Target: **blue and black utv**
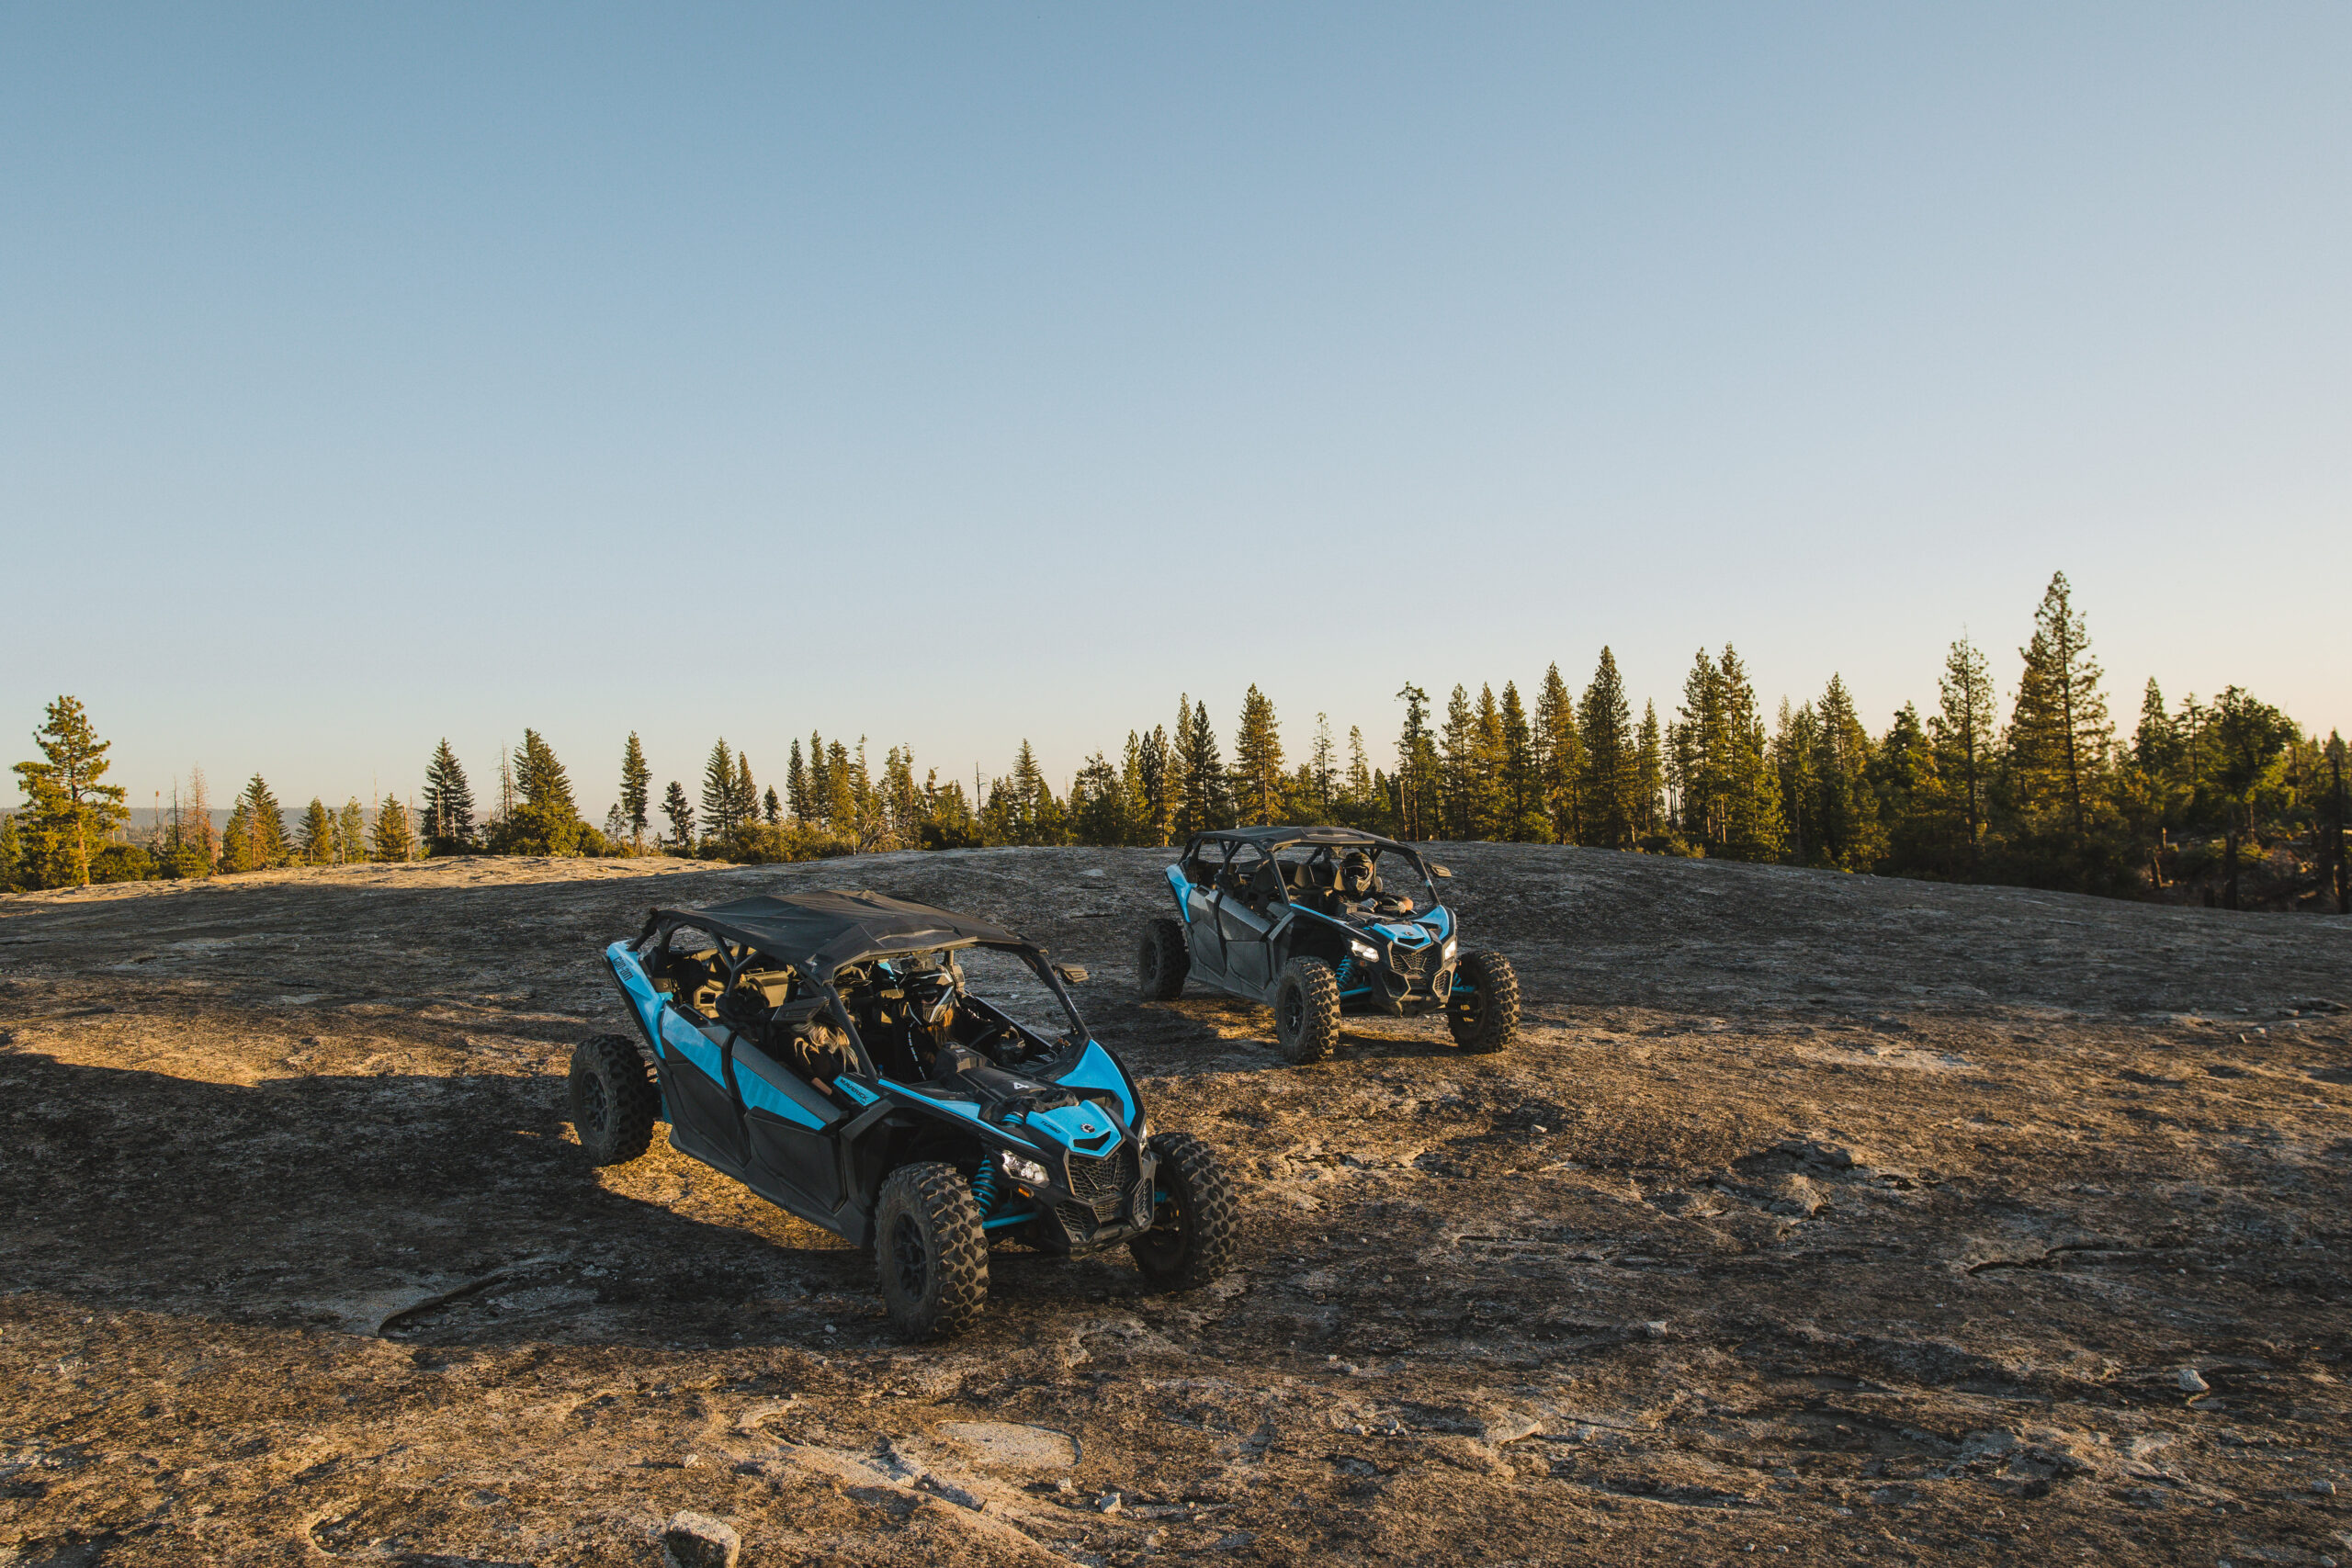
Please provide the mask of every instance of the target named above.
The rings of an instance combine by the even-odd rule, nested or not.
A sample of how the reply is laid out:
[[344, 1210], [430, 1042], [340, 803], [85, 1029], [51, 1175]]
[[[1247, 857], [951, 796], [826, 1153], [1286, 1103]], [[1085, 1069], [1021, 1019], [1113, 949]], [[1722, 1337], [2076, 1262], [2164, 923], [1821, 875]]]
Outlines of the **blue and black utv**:
[[1453, 914], [1436, 896], [1435, 882], [1452, 874], [1406, 844], [1341, 827], [1267, 827], [1196, 833], [1166, 874], [1179, 916], [1153, 920], [1141, 937], [1136, 970], [1144, 999], [1170, 999], [1179, 995], [1187, 977], [1273, 1008], [1280, 1051], [1293, 1064], [1322, 1060], [1337, 1043], [1343, 1011], [1413, 1016], [1443, 1010], [1455, 1043], [1471, 1052], [1499, 1052], [1517, 1036], [1520, 1005], [1517, 977], [1508, 960], [1494, 951], [1460, 951]]
[[[1205, 1284], [1229, 1268], [1238, 1243], [1234, 1190], [1211, 1147], [1186, 1133], [1153, 1134], [1136, 1084], [1114, 1055], [1091, 1038], [1065, 987], [1084, 971], [1048, 963], [1043, 949], [991, 924], [867, 891], [752, 897], [703, 909], [654, 909], [636, 941], [614, 942], [604, 955], [642, 1038], [602, 1035], [576, 1047], [569, 1077], [571, 1115], [582, 1149], [600, 1166], [642, 1156], [658, 1119], [670, 1123], [670, 1143], [802, 1218], [875, 1251], [882, 1296], [893, 1323], [913, 1338], [959, 1331], [973, 1322], [987, 1297], [990, 1242], [1016, 1240], [1053, 1254], [1125, 1243], [1148, 1282], [1170, 1291]], [[1001, 975], [1005, 994], [989, 1000], [967, 989], [967, 961]]]

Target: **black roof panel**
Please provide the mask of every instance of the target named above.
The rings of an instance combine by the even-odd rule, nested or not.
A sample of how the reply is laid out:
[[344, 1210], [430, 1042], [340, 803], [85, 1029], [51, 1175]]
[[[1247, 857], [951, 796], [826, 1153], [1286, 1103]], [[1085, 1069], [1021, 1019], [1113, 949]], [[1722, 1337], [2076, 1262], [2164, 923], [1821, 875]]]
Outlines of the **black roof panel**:
[[1204, 831], [1196, 836], [1203, 841], [1238, 841], [1252, 844], [1271, 852], [1297, 843], [1347, 845], [1374, 845], [1414, 852], [1408, 846], [1364, 831], [1329, 825], [1293, 826], [1259, 826]]
[[661, 923], [690, 925], [747, 946], [828, 982], [841, 965], [884, 954], [979, 943], [1027, 945], [1019, 936], [987, 922], [869, 891], [829, 891], [782, 896], [758, 896], [701, 909], [654, 909], [647, 931]]

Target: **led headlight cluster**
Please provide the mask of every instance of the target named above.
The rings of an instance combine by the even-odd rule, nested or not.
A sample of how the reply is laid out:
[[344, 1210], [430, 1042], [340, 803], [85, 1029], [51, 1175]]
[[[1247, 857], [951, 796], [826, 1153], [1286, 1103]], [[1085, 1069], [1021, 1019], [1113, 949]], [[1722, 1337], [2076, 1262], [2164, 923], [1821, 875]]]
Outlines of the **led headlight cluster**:
[[1378, 962], [1380, 955], [1378, 950], [1369, 944], [1359, 942], [1350, 942], [1351, 952], [1359, 958], [1372, 962]]
[[1456, 957], [1456, 940], [1451, 937], [1443, 943], [1442, 957], [1445, 962], [1450, 963]]
[[1006, 1173], [1016, 1181], [1035, 1187], [1050, 1184], [1050, 1174], [1044, 1166], [1034, 1160], [1020, 1156], [1008, 1150], [1002, 1153], [1002, 1162]]

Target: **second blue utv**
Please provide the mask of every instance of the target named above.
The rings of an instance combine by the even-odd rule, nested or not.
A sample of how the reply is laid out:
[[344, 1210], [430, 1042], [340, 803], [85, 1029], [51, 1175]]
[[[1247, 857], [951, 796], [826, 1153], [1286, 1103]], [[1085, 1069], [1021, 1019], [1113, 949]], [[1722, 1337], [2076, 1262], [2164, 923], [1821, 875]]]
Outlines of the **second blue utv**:
[[1405, 843], [1336, 826], [1265, 826], [1198, 833], [1165, 874], [1178, 915], [1153, 920], [1140, 937], [1136, 964], [1138, 991], [1145, 999], [1172, 999], [1189, 979], [1273, 1008], [1279, 1050], [1293, 1064], [1321, 1060], [1336, 1047], [1343, 1012], [1414, 1016], [1442, 1011], [1455, 1043], [1468, 1052], [1500, 1052], [1516, 1038], [1520, 1017], [1519, 984], [1502, 953], [1462, 947], [1453, 915], [1435, 889], [1453, 874]]
[[[1066, 989], [1085, 973], [1049, 962], [1044, 949], [990, 923], [873, 892], [825, 892], [748, 898], [699, 909], [654, 909], [636, 940], [612, 943], [604, 957], [636, 1032], [591, 1038], [574, 1050], [570, 1080], [571, 1114], [582, 1146], [595, 1165], [623, 1164], [645, 1153], [658, 1120], [669, 1123], [671, 1145], [807, 1221], [874, 1252], [882, 1299], [894, 1324], [910, 1338], [952, 1333], [970, 1325], [988, 1295], [990, 1243], [1015, 1241], [1067, 1255], [1125, 1244], [1148, 1285], [1171, 1291], [1206, 1284], [1231, 1267], [1238, 1240], [1235, 1190], [1213, 1148], [1187, 1133], [1154, 1133], [1134, 1077], [1089, 1032]], [[1005, 990], [983, 997], [969, 986], [964, 963], [992, 956]]]

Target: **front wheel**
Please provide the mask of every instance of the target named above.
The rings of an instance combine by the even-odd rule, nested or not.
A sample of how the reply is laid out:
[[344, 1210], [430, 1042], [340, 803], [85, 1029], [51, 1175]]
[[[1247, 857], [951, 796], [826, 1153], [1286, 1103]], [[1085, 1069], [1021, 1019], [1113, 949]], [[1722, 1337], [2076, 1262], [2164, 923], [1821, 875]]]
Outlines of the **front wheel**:
[[633, 1041], [619, 1035], [601, 1035], [579, 1043], [572, 1054], [569, 1079], [570, 1115], [581, 1145], [593, 1164], [605, 1166], [627, 1163], [646, 1153], [662, 1104], [653, 1071]]
[[962, 1333], [977, 1320], [987, 1297], [989, 1280], [987, 1240], [981, 1215], [961, 1174], [946, 1163], [922, 1163], [899, 1167], [883, 1181], [876, 1209], [874, 1247], [881, 1292], [891, 1323], [909, 1339], [923, 1339]]
[[1230, 1269], [1238, 1250], [1238, 1201], [1230, 1179], [1211, 1145], [1186, 1133], [1163, 1133], [1154, 1137], [1148, 1145], [1158, 1158], [1153, 1226], [1127, 1244], [1137, 1268], [1153, 1289], [1173, 1292], [1193, 1289], [1214, 1281]]
[[1279, 1049], [1285, 1060], [1297, 1066], [1327, 1058], [1338, 1043], [1341, 1005], [1337, 979], [1329, 964], [1319, 959], [1298, 958], [1286, 964], [1278, 980], [1273, 999]]
[[1512, 966], [1502, 954], [1487, 950], [1468, 953], [1460, 964], [1446, 1010], [1449, 1027], [1457, 1046], [1473, 1053], [1494, 1053], [1506, 1048], [1516, 1037], [1520, 1017], [1519, 985]]
[[1147, 927], [1139, 942], [1136, 969], [1138, 994], [1143, 1000], [1169, 1000], [1180, 995], [1191, 964], [1185, 929], [1174, 919], [1158, 918]]

